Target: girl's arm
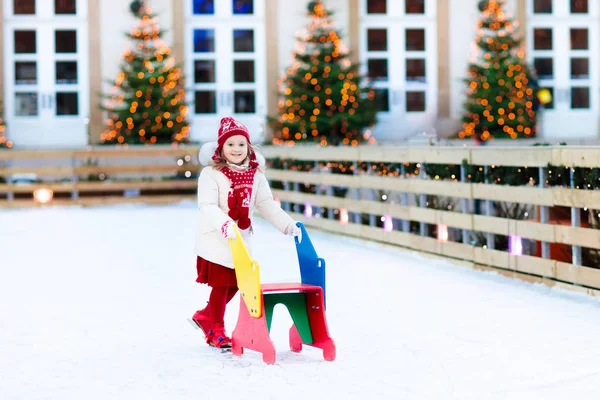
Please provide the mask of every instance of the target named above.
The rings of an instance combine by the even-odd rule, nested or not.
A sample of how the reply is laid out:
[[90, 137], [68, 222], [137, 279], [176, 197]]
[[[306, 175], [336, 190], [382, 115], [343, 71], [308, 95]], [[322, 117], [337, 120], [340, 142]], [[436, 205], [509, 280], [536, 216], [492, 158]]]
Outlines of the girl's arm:
[[256, 207], [260, 214], [280, 231], [285, 234], [289, 234], [295, 225], [295, 221], [285, 212], [273, 198], [271, 190], [265, 175], [256, 173], [256, 178], [258, 181], [256, 197]]
[[232, 220], [218, 205], [219, 192], [217, 183], [210, 173], [209, 167], [204, 167], [198, 179], [198, 206], [201, 218], [206, 221], [216, 229], [221, 229], [225, 223]]

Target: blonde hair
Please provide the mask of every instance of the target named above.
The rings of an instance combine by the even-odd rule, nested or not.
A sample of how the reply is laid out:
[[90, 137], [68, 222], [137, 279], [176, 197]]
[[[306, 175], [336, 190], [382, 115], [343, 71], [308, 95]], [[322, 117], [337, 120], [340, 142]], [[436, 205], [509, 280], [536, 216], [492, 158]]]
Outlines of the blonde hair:
[[[219, 154], [220, 161], [218, 162], [215, 161], [212, 167], [216, 170], [220, 171], [225, 167], [227, 167], [227, 161], [225, 157], [222, 148]], [[252, 145], [249, 141], [245, 141], [247, 142], [248, 154], [242, 163], [243, 164], [249, 163], [250, 159], [250, 155], [253, 153], [256, 155], [257, 146]], [[256, 169], [262, 172], [264, 172], [262, 167], [258, 166], [257, 165]]]

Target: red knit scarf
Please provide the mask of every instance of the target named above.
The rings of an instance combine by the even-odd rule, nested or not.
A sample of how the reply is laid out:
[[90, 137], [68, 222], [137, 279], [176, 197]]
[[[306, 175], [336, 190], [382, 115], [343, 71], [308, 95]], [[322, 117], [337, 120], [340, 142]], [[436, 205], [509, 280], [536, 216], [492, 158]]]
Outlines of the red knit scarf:
[[228, 197], [229, 217], [235, 221], [240, 229], [244, 230], [249, 228], [251, 224], [249, 216], [249, 209], [256, 168], [249, 168], [245, 171], [232, 171], [229, 167], [224, 167], [221, 171], [231, 182], [231, 186]]

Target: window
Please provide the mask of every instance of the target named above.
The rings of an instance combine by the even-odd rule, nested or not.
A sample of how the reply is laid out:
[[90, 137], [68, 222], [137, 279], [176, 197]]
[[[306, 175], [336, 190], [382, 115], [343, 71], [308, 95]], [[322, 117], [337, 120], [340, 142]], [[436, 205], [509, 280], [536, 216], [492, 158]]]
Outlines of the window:
[[235, 29], [233, 32], [233, 52], [254, 52], [254, 31], [251, 29]]
[[586, 109], [590, 108], [590, 89], [587, 87], [572, 87], [571, 90], [571, 109]]
[[76, 0], [54, 0], [54, 6], [55, 14], [60, 15], [72, 15], [76, 14]]
[[425, 82], [426, 80], [426, 69], [425, 67], [426, 63], [425, 59], [419, 59], [406, 59], [406, 81], [410, 81]]
[[540, 57], [542, 58], [534, 58], [534, 66], [538, 79], [552, 79], [554, 75], [553, 66], [553, 58]]
[[73, 30], [56, 30], [55, 33], [55, 49], [56, 53], [77, 53], [77, 31]]
[[37, 49], [36, 38], [36, 30], [16, 30], [14, 33], [14, 48], [16, 54], [32, 54], [36, 53]]
[[553, 46], [553, 33], [551, 28], [536, 28], [533, 33], [534, 39], [534, 50], [552, 50]]
[[588, 0], [570, 0], [570, 12], [573, 14], [587, 14], [588, 12]]
[[215, 83], [215, 60], [194, 60], [194, 83]]
[[405, 13], [408, 14], [425, 14], [425, 0], [405, 0]]
[[406, 29], [405, 33], [406, 41], [406, 51], [425, 51], [425, 29]]
[[553, 7], [552, 0], [534, 0], [534, 13], [539, 14], [551, 14], [553, 11]]
[[386, 0], [367, 0], [367, 13], [370, 14], [386, 14], [387, 12], [387, 7]]
[[424, 91], [406, 91], [406, 112], [423, 112], [426, 108], [426, 104], [425, 99], [426, 95]]
[[368, 29], [367, 36], [367, 51], [387, 51], [387, 29]]
[[193, 0], [193, 14], [198, 15], [207, 15], [205, 14], [211, 15], [215, 13], [214, 0]]
[[15, 85], [32, 84], [37, 84], [37, 63], [34, 61], [29, 61], [25, 62], [15, 62]]
[[215, 52], [215, 33], [214, 29], [194, 29], [194, 52], [198, 53]]
[[376, 80], [388, 80], [388, 60], [384, 58], [382, 59], [368, 59], [368, 74], [371, 79]]
[[233, 2], [233, 13], [234, 15], [239, 14], [244, 15], [253, 14], [254, 12], [254, 4], [253, 0], [232, 0]]
[[584, 28], [573, 28], [570, 31], [571, 50], [588, 50], [588, 29]]
[[13, 11], [15, 15], [36, 15], [36, 0], [13, 0]]

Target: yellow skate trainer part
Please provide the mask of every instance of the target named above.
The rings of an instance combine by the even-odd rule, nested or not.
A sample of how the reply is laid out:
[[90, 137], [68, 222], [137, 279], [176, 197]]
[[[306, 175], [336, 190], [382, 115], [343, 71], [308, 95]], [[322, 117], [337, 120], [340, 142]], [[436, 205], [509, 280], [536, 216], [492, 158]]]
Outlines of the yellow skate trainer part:
[[251, 316], [257, 318], [261, 317], [263, 308], [260, 283], [260, 268], [258, 263], [252, 259], [239, 231], [238, 227], [234, 225], [236, 239], [229, 239], [230, 248], [231, 248], [237, 281], [241, 296]]

